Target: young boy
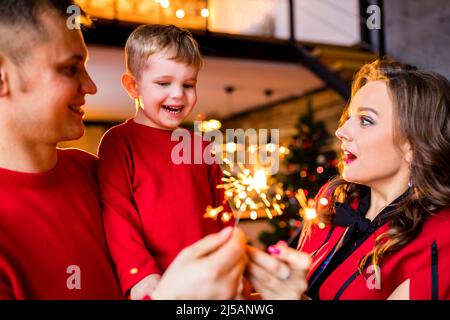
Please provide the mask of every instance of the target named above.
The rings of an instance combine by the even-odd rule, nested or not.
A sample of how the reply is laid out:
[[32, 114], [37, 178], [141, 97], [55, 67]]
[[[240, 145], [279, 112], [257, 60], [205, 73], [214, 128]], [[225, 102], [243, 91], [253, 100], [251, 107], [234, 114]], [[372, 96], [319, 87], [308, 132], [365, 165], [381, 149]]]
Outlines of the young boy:
[[216, 187], [221, 178], [221, 170], [217, 164], [175, 164], [171, 157], [173, 148], [180, 142], [171, 140], [172, 133], [191, 112], [197, 100], [196, 89], [197, 75], [202, 62], [197, 43], [189, 32], [172, 25], [146, 25], [138, 27], [130, 36], [125, 47], [127, 72], [122, 76], [122, 83], [129, 96], [135, 101], [137, 110], [135, 117], [108, 131], [103, 138], [99, 150], [99, 176], [104, 212], [104, 222], [108, 243], [124, 295], [130, 295], [130, 299], [139, 299], [151, 294], [165, 270], [182, 249], [209, 234], [220, 230], [221, 226], [213, 220], [203, 218], [206, 207], [224, 205], [223, 195]]

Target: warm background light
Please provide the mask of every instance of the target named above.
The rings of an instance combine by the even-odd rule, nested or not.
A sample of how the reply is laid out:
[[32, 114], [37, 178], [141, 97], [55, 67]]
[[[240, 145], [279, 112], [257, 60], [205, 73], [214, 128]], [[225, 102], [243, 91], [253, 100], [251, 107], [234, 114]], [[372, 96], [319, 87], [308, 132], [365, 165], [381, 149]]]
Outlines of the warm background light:
[[226, 144], [226, 151], [230, 153], [232, 153], [236, 151], [237, 149], [237, 144], [232, 142], [230, 142]]
[[180, 19], [184, 18], [185, 14], [184, 10], [180, 9], [179, 8], [176, 12], [176, 17]]
[[170, 4], [169, 0], [161, 0], [160, 3], [161, 7], [163, 8], [167, 8], [171, 5]]
[[201, 11], [201, 16], [205, 18], [207, 18], [209, 15], [209, 10], [207, 8], [203, 8]]

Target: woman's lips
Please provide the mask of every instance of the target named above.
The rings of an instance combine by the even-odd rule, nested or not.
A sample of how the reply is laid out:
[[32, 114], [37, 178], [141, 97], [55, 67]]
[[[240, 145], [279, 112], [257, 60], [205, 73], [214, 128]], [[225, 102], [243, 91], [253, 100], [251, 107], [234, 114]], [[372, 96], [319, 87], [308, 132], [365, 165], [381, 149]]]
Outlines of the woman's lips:
[[348, 165], [349, 164], [356, 160], [357, 158], [354, 154], [346, 150], [344, 150], [344, 163]]

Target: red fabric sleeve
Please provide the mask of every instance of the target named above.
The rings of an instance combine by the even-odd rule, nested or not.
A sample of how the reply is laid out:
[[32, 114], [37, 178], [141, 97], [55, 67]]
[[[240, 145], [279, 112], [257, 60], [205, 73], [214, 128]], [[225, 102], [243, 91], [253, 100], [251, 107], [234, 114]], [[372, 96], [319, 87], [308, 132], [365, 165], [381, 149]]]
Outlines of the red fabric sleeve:
[[15, 299], [11, 286], [10, 281], [9, 282], [7, 275], [0, 269], [0, 300], [11, 300]]
[[131, 163], [127, 149], [121, 137], [109, 132], [104, 137], [99, 148], [99, 182], [103, 205], [103, 216], [105, 231], [109, 247], [121, 285], [123, 294], [126, 295], [133, 286], [145, 277], [151, 274], [162, 274], [145, 244], [143, 238], [143, 230], [139, 214], [133, 203], [132, 169], [129, 164]]

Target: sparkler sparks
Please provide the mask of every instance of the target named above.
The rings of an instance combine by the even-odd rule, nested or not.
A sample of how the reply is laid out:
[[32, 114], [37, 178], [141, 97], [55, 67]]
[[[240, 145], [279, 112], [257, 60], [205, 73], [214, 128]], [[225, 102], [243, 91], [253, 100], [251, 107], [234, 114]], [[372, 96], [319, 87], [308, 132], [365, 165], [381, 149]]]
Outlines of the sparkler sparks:
[[[301, 232], [305, 222], [317, 222], [318, 217], [317, 212], [315, 208], [315, 201], [312, 199], [307, 200], [307, 198], [303, 189], [298, 189], [297, 194], [296, 192], [295, 197], [300, 205], [299, 215], [303, 218], [300, 225], [295, 231], [292, 235], [287, 242], [288, 246], [292, 244], [292, 243], [297, 237]], [[321, 222], [318, 224], [319, 228], [323, 228], [326, 226]], [[324, 198], [319, 201], [322, 203]]]
[[[268, 184], [266, 175], [264, 169], [260, 169], [256, 170], [252, 173], [250, 169], [246, 168], [240, 163], [236, 164], [230, 162], [228, 159], [224, 158], [223, 161], [228, 166], [227, 170], [223, 170], [222, 184], [217, 185], [217, 188], [224, 189], [224, 193], [233, 211], [232, 215], [235, 217], [235, 226], [239, 221], [243, 212], [248, 210], [251, 211], [251, 218], [256, 220], [258, 210], [264, 212], [270, 220], [275, 215], [282, 215], [282, 205], [277, 202], [282, 199], [281, 190], [273, 190], [277, 188]], [[209, 218], [218, 219], [218, 214], [223, 211], [223, 207], [214, 208], [208, 207], [204, 216]], [[235, 175], [231, 172], [237, 172]], [[222, 221], [224, 215], [222, 214]]]
[[[232, 212], [224, 212], [224, 207], [222, 206], [216, 208], [208, 207], [204, 217], [227, 222], [234, 217], [236, 227], [244, 211], [253, 221], [262, 215], [264, 215], [271, 219], [275, 216], [282, 215], [285, 206], [281, 201], [285, 198], [285, 194], [281, 184], [275, 183], [268, 183], [268, 176], [263, 168], [249, 168], [240, 163], [231, 162], [229, 158], [223, 157], [223, 162], [226, 167], [223, 171], [222, 183], [216, 186], [220, 189], [224, 189], [224, 193], [225, 197], [228, 202]], [[306, 195], [303, 189], [299, 189], [294, 195], [300, 206], [298, 213], [302, 221], [296, 221], [300, 224], [288, 241], [288, 246], [295, 240], [301, 231], [305, 222], [318, 223], [320, 229], [324, 227], [324, 223], [319, 223], [314, 201], [313, 199], [307, 199]], [[325, 205], [326, 199], [321, 199], [320, 204]]]

